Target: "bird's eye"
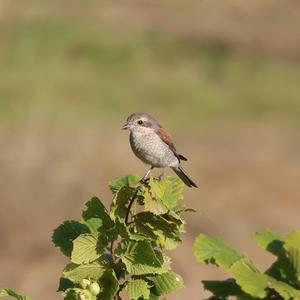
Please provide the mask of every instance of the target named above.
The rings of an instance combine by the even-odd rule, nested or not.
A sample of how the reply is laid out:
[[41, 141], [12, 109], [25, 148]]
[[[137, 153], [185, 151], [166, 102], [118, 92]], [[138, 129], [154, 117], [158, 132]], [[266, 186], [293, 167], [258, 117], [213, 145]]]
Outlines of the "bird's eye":
[[142, 125], [143, 123], [142, 119], [141, 121], [140, 119], [138, 122], [139, 125]]

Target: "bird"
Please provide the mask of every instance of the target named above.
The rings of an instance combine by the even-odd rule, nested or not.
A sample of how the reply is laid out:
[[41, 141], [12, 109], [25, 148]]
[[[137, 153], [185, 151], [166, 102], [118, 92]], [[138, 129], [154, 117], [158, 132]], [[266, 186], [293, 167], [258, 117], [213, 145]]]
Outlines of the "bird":
[[187, 161], [187, 158], [177, 152], [171, 136], [153, 117], [146, 113], [138, 112], [132, 114], [128, 117], [126, 122], [123, 126], [122, 129], [130, 131], [129, 139], [132, 150], [137, 157], [143, 162], [150, 166], [150, 168], [143, 177], [141, 181], [145, 182], [151, 172], [155, 168], [163, 168], [163, 172], [160, 178], [164, 177], [164, 169], [168, 167], [172, 169], [183, 182], [189, 187], [198, 187], [194, 181], [186, 174], [181, 165], [181, 161]]

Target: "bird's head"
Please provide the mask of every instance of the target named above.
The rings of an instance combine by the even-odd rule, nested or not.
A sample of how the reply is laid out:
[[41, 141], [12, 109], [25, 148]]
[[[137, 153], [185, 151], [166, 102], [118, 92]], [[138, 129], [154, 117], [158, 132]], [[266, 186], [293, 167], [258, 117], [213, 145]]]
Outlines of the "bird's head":
[[150, 129], [155, 130], [159, 128], [160, 128], [160, 126], [156, 120], [148, 114], [146, 113], [133, 113], [128, 117], [126, 122], [123, 126], [122, 129], [126, 130], [127, 129], [131, 130], [129, 131], [137, 130], [141, 130]]

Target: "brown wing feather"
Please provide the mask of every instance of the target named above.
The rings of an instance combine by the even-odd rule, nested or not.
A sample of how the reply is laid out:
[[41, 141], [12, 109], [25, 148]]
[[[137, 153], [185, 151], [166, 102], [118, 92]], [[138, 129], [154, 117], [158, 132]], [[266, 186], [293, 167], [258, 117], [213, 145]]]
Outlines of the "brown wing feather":
[[179, 160], [187, 160], [184, 156], [177, 153], [176, 150], [175, 145], [173, 144], [171, 135], [164, 129], [160, 127], [160, 128], [157, 129], [156, 132], [163, 142], [167, 144], [172, 151]]
[[156, 131], [156, 132], [163, 142], [166, 143], [173, 152], [176, 152], [176, 149], [172, 141], [171, 135], [165, 130], [162, 128], [158, 128]]

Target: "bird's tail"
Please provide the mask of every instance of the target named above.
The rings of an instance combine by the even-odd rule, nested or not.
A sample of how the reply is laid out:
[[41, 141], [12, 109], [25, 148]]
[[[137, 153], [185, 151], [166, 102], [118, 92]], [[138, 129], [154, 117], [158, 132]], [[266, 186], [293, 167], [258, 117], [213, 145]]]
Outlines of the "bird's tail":
[[189, 187], [196, 187], [196, 188], [198, 187], [188, 176], [182, 168], [183, 167], [178, 167], [176, 168], [172, 168], [172, 169], [185, 184]]

